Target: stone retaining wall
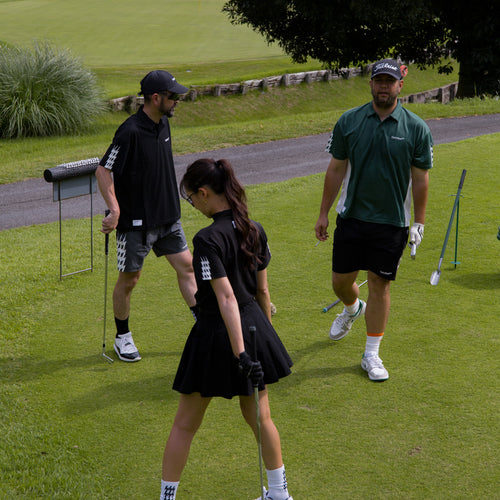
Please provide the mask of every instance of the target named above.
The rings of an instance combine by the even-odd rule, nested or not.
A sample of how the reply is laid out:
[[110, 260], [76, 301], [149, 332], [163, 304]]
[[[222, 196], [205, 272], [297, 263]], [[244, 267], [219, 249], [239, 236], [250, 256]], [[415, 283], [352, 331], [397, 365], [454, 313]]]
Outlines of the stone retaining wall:
[[[364, 68], [348, 68], [337, 71], [327, 70], [312, 71], [268, 77], [236, 83], [205, 86], [194, 85], [190, 87], [189, 91], [182, 99], [195, 101], [198, 96], [212, 96], [217, 97], [236, 94], [245, 94], [249, 91], [261, 89], [265, 90], [273, 87], [294, 85], [302, 83], [310, 83], [343, 79], [348, 79], [352, 77], [367, 74], [371, 71], [371, 65]], [[433, 102], [448, 103], [454, 99], [458, 88], [458, 82], [453, 83], [439, 88], [405, 96], [401, 98], [402, 103], [420, 103]], [[113, 111], [122, 111], [135, 112], [143, 102], [143, 96], [126, 96], [109, 101]]]

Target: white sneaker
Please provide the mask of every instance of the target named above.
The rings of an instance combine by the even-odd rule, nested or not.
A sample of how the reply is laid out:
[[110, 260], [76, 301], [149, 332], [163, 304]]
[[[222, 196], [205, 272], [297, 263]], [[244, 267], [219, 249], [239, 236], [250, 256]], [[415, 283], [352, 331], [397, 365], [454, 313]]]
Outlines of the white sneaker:
[[[268, 492], [266, 489], [265, 493], [264, 500], [273, 500], [272, 497], [268, 496]], [[286, 499], [288, 500], [292, 500], [294, 499], [290, 496]], [[258, 500], [262, 500], [262, 497], [257, 498], [259, 499], [255, 499]]]
[[354, 321], [360, 317], [365, 313], [366, 307], [366, 302], [359, 300], [359, 307], [357, 312], [353, 315], [349, 314], [345, 309], [342, 313], [337, 315], [337, 318], [333, 322], [330, 330], [329, 337], [332, 340], [339, 340], [345, 337], [349, 332]]
[[361, 366], [368, 374], [370, 380], [375, 381], [386, 381], [389, 377], [388, 371], [385, 368], [382, 361], [377, 354], [364, 354], [361, 362]]
[[114, 349], [118, 356], [122, 361], [131, 362], [135, 362], [141, 360], [141, 357], [134, 343], [131, 332], [120, 335], [119, 337], [115, 338]]

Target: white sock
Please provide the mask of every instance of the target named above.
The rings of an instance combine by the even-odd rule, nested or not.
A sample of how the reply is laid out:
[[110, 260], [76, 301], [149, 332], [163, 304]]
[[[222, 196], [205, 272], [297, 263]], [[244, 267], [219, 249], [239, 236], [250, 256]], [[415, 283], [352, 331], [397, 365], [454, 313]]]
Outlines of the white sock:
[[360, 305], [358, 297], [355, 302], [353, 304], [349, 305], [344, 305], [344, 310], [347, 312], [351, 315], [355, 315], [358, 311]]
[[179, 482], [172, 482], [161, 480], [161, 493], [160, 500], [175, 500], [176, 496], [176, 492], [179, 484]]
[[266, 469], [266, 472], [268, 480], [268, 496], [275, 500], [287, 500], [289, 497], [287, 486], [287, 481], [286, 477], [285, 468], [283, 464], [280, 468], [274, 470], [270, 470]]
[[383, 333], [381, 334], [367, 334], [366, 344], [365, 349], [365, 354], [366, 356], [371, 355], [377, 355], [378, 357], [380, 344], [384, 334]]

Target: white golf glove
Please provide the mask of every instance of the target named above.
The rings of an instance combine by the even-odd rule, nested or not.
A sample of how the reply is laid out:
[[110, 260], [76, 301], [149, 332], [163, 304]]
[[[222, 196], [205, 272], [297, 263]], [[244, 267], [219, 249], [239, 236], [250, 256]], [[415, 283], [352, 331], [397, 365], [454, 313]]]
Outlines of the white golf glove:
[[410, 227], [409, 236], [409, 242], [410, 246], [416, 245], [415, 246], [415, 248], [419, 246], [421, 243], [423, 237], [424, 229], [424, 225], [419, 223], [415, 223]]

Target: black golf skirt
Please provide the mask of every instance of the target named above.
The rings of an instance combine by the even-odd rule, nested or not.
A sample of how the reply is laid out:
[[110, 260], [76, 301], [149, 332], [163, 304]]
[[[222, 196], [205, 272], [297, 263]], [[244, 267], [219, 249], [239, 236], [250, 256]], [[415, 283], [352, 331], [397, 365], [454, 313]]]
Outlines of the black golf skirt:
[[[207, 314], [202, 311], [198, 315], [198, 319], [188, 336], [173, 384], [173, 389], [184, 394], [198, 392], [204, 397], [223, 397], [229, 399], [237, 395], [248, 396], [253, 394], [254, 390], [250, 380], [239, 372], [237, 360], [233, 354], [228, 334], [220, 313]], [[274, 383], [291, 373], [292, 361], [276, 332], [255, 300], [240, 308], [245, 349], [253, 359], [253, 343], [249, 331], [250, 326], [256, 326], [257, 359], [261, 362], [264, 373], [264, 379], [259, 386], [259, 390], [263, 390], [265, 385]]]

